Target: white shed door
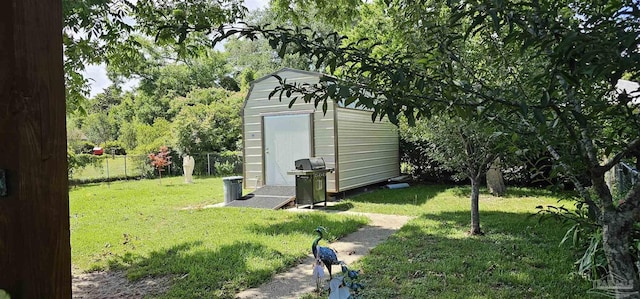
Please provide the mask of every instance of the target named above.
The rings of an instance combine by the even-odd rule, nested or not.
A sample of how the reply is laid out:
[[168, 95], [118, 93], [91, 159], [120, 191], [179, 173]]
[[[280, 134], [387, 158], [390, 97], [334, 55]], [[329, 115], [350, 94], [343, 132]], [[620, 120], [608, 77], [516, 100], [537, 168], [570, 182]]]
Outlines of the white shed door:
[[310, 125], [311, 119], [310, 114], [297, 114], [295, 115], [286, 115], [264, 116], [264, 159], [266, 175], [265, 181], [267, 185], [284, 186], [295, 186], [295, 176], [286, 173], [295, 168], [294, 162], [299, 159], [311, 157], [311, 132]]

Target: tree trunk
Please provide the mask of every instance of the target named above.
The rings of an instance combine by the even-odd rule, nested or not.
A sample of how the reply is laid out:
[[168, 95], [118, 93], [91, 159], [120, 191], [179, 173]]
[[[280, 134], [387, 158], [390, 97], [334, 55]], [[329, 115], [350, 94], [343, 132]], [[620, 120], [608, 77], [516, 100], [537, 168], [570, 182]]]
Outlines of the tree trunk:
[[503, 196], [506, 192], [506, 187], [501, 171], [501, 163], [500, 158], [496, 158], [491, 165], [491, 167], [487, 170], [486, 177], [487, 185], [489, 192], [495, 196]]
[[[613, 205], [611, 193], [604, 180], [604, 173], [594, 172], [591, 179], [593, 187], [598, 195], [601, 205], [601, 213], [603, 241], [603, 249], [607, 259], [609, 274], [607, 279], [599, 282], [597, 287], [603, 287], [607, 290], [611, 290], [615, 291], [616, 298], [640, 298], [640, 281], [634, 259], [630, 249], [632, 245], [630, 243], [632, 227], [635, 222], [632, 211], [623, 211]], [[631, 190], [628, 195], [633, 198], [636, 190]], [[634, 200], [630, 198], [625, 198], [628, 200]]]
[[480, 228], [479, 209], [479, 196], [480, 190], [479, 179], [474, 177], [470, 177], [471, 183], [471, 226], [470, 235], [484, 235]]
[[640, 283], [636, 266], [633, 262], [633, 258], [629, 249], [631, 245], [629, 241], [629, 235], [633, 221], [628, 217], [622, 217], [615, 211], [605, 211], [603, 219], [603, 248], [608, 261], [609, 276], [604, 286], [614, 289], [616, 293], [616, 298], [640, 298]]

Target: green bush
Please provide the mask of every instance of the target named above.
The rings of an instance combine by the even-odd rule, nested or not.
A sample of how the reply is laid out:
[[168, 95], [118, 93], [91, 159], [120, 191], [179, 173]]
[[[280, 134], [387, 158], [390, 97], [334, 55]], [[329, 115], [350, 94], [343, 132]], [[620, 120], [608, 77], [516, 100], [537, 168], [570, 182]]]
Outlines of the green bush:
[[82, 141], [81, 145], [80, 146], [80, 151], [77, 151], [76, 154], [92, 154], [93, 150], [93, 149], [95, 146], [96, 145], [88, 141]]
[[222, 163], [218, 163], [215, 168], [215, 171], [216, 175], [223, 176], [227, 176], [235, 174], [235, 166], [233, 163], [229, 162], [224, 162]]
[[124, 147], [121, 142], [117, 141], [109, 141], [104, 144], [104, 153], [107, 154], [122, 155], [126, 155], [126, 151]]
[[446, 170], [443, 166], [436, 161], [430, 158], [428, 148], [433, 146], [427, 141], [416, 138], [407, 138], [401, 134], [400, 149], [401, 162], [403, 166], [403, 171], [405, 171], [409, 174], [416, 180], [422, 181], [443, 182], [451, 182], [455, 180], [453, 178], [454, 172]]

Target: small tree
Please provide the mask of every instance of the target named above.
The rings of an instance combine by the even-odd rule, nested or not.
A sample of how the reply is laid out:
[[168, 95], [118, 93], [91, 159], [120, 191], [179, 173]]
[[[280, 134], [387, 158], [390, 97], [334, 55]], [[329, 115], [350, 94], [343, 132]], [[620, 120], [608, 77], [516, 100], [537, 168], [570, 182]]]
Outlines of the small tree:
[[434, 146], [426, 150], [430, 157], [447, 169], [458, 173], [459, 178], [469, 178], [471, 185], [471, 222], [470, 235], [482, 235], [479, 213], [479, 199], [481, 179], [486, 173], [490, 165], [503, 150], [506, 143], [504, 136], [497, 128], [488, 123], [482, 123], [473, 120], [472, 113], [468, 119], [453, 116], [435, 117], [427, 121], [419, 121], [416, 126], [407, 128], [408, 134], [417, 134]]
[[162, 146], [161, 145], [160, 150], [157, 154], [152, 153], [148, 155], [151, 161], [151, 164], [157, 169], [159, 174], [160, 180], [161, 182], [162, 173], [165, 169], [165, 167], [170, 165], [171, 164], [172, 164], [171, 160], [171, 156], [168, 154], [172, 153], [169, 151], [167, 146]]

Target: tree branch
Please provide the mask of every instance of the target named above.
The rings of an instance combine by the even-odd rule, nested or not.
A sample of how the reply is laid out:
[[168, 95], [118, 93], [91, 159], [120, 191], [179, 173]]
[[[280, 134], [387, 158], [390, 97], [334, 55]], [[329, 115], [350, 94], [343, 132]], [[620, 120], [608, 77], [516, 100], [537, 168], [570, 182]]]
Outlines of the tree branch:
[[618, 153], [611, 159], [606, 163], [603, 165], [598, 167], [594, 170], [598, 173], [603, 173], [611, 169], [612, 168], [622, 160], [625, 156], [634, 151], [640, 149], [640, 138], [638, 138], [633, 141], [627, 145], [625, 149]]

